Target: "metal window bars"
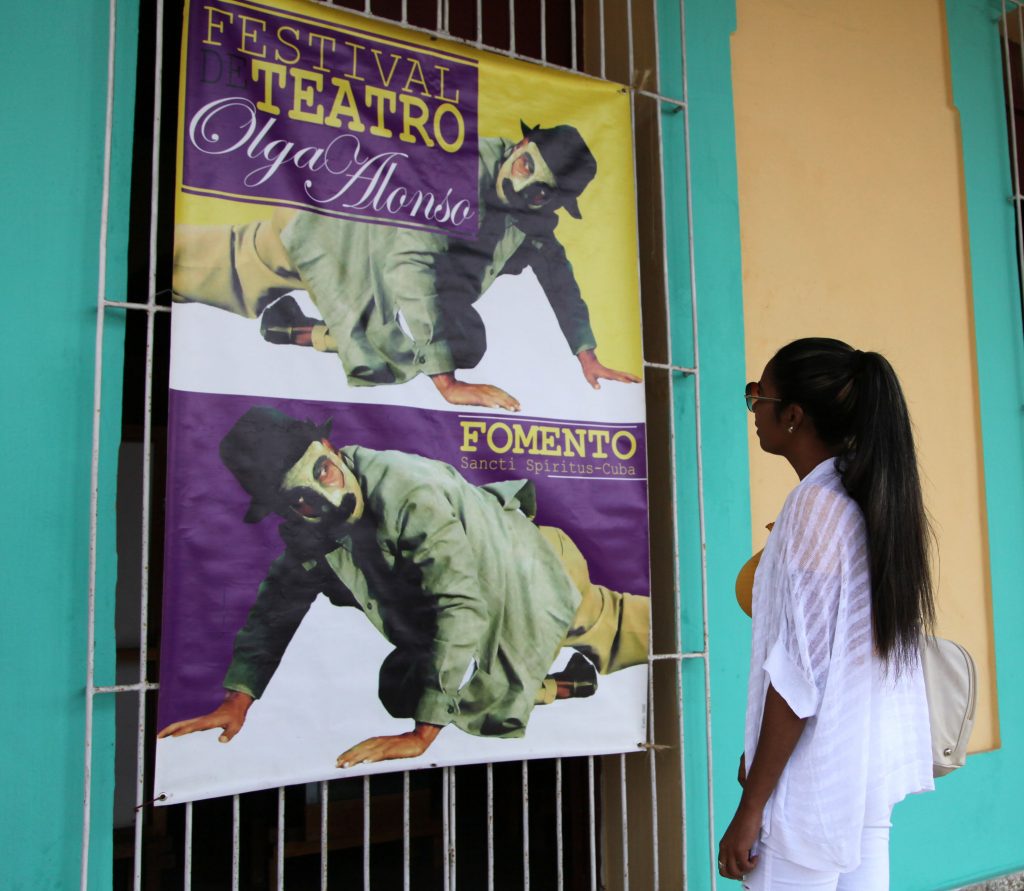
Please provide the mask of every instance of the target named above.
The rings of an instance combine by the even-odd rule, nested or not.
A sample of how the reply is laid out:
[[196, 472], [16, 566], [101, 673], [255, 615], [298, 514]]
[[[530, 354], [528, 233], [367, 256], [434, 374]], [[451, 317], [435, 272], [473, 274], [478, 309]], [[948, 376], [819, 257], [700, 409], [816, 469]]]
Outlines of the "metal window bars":
[[[538, 858], [531, 859], [531, 775], [547, 769], [524, 760], [520, 767], [522, 889], [583, 887], [566, 869], [567, 819], [586, 838], [576, 862], [587, 868], [589, 888], [715, 888], [707, 589], [700, 410], [700, 382], [688, 119], [683, 0], [508, 0], [504, 2], [437, 0], [433, 22], [421, 21], [430, 2], [352, 0], [330, 4], [541, 66], [614, 80], [630, 91], [636, 164], [634, 171], [640, 210], [641, 291], [645, 323], [644, 364], [647, 376], [652, 482], [660, 468], [661, 484], [651, 486], [655, 622], [649, 649], [649, 738], [644, 753], [554, 761], [554, 874], [537, 875]], [[106, 260], [110, 213], [115, 51], [117, 34], [117, 0], [110, 0], [107, 99], [99, 250], [88, 596], [88, 639], [81, 889], [89, 887], [89, 859], [96, 828], [91, 825], [95, 697], [113, 695], [123, 704], [135, 698], [134, 814], [130, 885], [136, 890], [148, 886], [155, 866], [144, 857], [147, 790], [148, 700], [159, 684], [150, 679], [148, 660], [154, 412], [154, 363], [162, 357], [156, 333], [157, 316], [168, 311], [158, 291], [158, 213], [168, 196], [160, 192], [161, 158], [164, 0], [153, 2], [153, 76], [148, 246], [145, 299], [111, 299]], [[103, 366], [104, 318], [109, 312], [145, 315], [138, 592], [138, 669], [133, 683], [97, 684], [97, 542], [103, 375], [121, 371]], [[706, 783], [707, 861], [689, 866], [683, 689], [688, 664], [703, 671], [703, 779]], [[458, 802], [464, 768], [439, 768], [441, 812], [442, 887], [452, 891], [459, 885]], [[413, 811], [419, 808], [410, 772], [404, 772], [393, 822], [400, 824], [402, 889], [420, 888], [411, 866]], [[496, 839], [495, 765], [485, 765], [486, 888], [509, 887], [509, 876], [496, 862], [504, 839]], [[306, 790], [318, 805], [319, 888], [329, 888], [331, 789], [360, 783], [349, 778], [316, 784]], [[375, 801], [370, 776], [361, 779], [361, 882], [364, 889], [375, 887], [371, 856]], [[276, 791], [276, 818], [265, 823], [274, 836], [270, 886], [285, 888], [286, 789]], [[246, 887], [242, 874], [242, 798], [230, 798], [231, 843], [230, 887]], [[166, 809], [183, 811], [182, 887], [193, 888], [195, 807], [190, 803]], [[699, 556], [699, 566], [686, 566], [693, 582], [684, 586], [681, 562], [680, 510], [697, 536], [685, 549]], [[684, 649], [683, 611], [699, 626], [699, 645]], [[485, 34], [485, 24], [500, 13], [504, 46]], [[568, 35], [568, 46], [554, 52], [553, 18]], [[669, 189], [684, 195], [684, 209], [667, 209]], [[567, 781], [586, 804], [570, 806], [564, 795]], [[584, 765], [584, 794], [568, 771]], [[687, 264], [686, 275], [674, 274], [669, 263]], [[680, 29], [678, 35], [659, 33], [665, 22]], [[661, 58], [663, 46], [671, 48], [671, 63]], [[693, 426], [676, 436], [683, 419]], [[693, 473], [682, 477], [676, 464]]]
[[[1019, 0], [1000, 0], [999, 26], [1003, 55], [1005, 94], [1007, 106], [1007, 125], [1009, 141], [1012, 192], [1010, 200], [1015, 208], [1018, 268], [1024, 271], [1024, 218], [1021, 213], [1024, 200], [1021, 181], [1024, 156], [1024, 140], [1018, 132], [1018, 114], [1024, 122], [1024, 8], [1024, 3]], [[1024, 308], [1024, 285], [1022, 285], [1021, 300]]]

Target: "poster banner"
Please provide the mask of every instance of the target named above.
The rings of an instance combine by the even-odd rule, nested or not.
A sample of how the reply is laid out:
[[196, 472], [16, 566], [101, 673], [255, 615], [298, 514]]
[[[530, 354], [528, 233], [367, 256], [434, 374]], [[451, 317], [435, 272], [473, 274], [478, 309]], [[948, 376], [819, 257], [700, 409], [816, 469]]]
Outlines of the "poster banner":
[[636, 213], [629, 96], [615, 84], [531, 66], [301, 0], [190, 0], [183, 27], [175, 224], [167, 510], [155, 797], [171, 803], [300, 782], [440, 765], [632, 751], [646, 739], [649, 606], [646, 437], [640, 330]]

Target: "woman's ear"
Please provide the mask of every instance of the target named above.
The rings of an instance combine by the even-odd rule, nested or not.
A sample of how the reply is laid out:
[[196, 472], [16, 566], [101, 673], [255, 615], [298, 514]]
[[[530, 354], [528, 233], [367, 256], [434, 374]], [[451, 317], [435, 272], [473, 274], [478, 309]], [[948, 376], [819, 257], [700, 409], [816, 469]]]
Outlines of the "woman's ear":
[[805, 419], [805, 415], [804, 411], [800, 405], [793, 403], [789, 403], [783, 410], [781, 414], [781, 422], [788, 432], [793, 433], [800, 428]]

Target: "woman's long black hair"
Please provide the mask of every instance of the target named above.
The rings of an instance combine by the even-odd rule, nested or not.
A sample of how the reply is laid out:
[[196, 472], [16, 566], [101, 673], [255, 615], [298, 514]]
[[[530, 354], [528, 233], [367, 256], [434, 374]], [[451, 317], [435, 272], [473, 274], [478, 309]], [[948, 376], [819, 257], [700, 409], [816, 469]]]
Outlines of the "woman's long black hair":
[[929, 561], [931, 534], [923, 503], [915, 448], [908, 410], [897, 376], [888, 361], [876, 352], [862, 352], [836, 339], [805, 338], [786, 345], [771, 359], [770, 371], [779, 396], [778, 412], [787, 404], [798, 404], [812, 421], [819, 436], [827, 445], [839, 448], [839, 468], [845, 488], [861, 508], [866, 524], [872, 587], [873, 636], [877, 650], [887, 664], [908, 665], [916, 655], [921, 632], [930, 630], [934, 620], [933, 585]]

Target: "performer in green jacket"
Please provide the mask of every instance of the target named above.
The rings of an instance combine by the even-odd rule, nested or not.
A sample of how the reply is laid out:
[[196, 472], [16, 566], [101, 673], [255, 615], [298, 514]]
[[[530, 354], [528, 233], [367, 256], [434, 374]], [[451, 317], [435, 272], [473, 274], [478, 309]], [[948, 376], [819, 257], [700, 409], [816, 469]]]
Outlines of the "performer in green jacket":
[[[587, 308], [562, 245], [554, 235], [559, 207], [579, 219], [578, 197], [597, 173], [596, 161], [577, 130], [567, 125], [545, 128], [524, 126], [520, 143], [486, 137], [479, 140], [478, 195], [479, 227], [476, 239], [462, 239], [428, 231], [329, 217], [313, 213], [279, 209], [271, 219], [238, 226], [176, 226], [173, 287], [175, 300], [207, 303], [253, 319], [260, 315], [262, 335], [271, 342], [300, 344], [339, 354], [350, 386], [404, 383], [419, 374], [428, 374], [447, 402], [519, 410], [519, 401], [498, 387], [457, 380], [456, 370], [475, 367], [486, 350], [486, 333], [474, 305], [500, 274], [533, 270], [550, 303], [571, 352], [578, 357], [585, 379], [597, 390], [601, 379], [637, 383], [638, 377], [600, 364]], [[324, 319], [304, 317], [288, 291], [306, 289]]]
[[[563, 531], [531, 522], [536, 507], [533, 483], [521, 479], [475, 487], [447, 464], [411, 454], [352, 446], [335, 450], [326, 437], [331, 427], [293, 419], [272, 408], [250, 408], [221, 442], [221, 458], [253, 499], [245, 520], [254, 523], [273, 511], [287, 518], [281, 529], [286, 551], [272, 565], [244, 626], [236, 635], [233, 658], [223, 683], [228, 693], [216, 711], [163, 728], [161, 737], [221, 727], [220, 741], [227, 742], [240, 730], [252, 701], [262, 695], [299, 624], [319, 592], [337, 605], [357, 607], [395, 647], [380, 669], [380, 700], [394, 717], [415, 719], [411, 732], [366, 740], [338, 756], [338, 766], [420, 755], [449, 722], [474, 735], [522, 737], [534, 705], [595, 692], [596, 675], [647, 662], [650, 599], [614, 591], [591, 582], [583, 555]], [[556, 655], [564, 645], [578, 650], [564, 673], [548, 674]]]

